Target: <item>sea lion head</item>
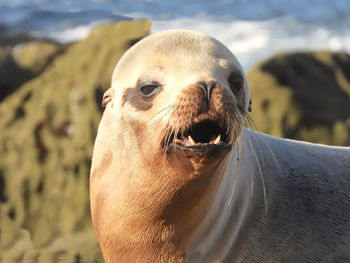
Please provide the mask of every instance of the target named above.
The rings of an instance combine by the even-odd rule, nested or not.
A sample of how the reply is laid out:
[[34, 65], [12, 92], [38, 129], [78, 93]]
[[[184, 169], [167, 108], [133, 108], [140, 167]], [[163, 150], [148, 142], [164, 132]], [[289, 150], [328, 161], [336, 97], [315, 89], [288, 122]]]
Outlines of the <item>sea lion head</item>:
[[[198, 218], [203, 215], [221, 176], [224, 172], [230, 152], [240, 135], [251, 101], [246, 77], [239, 63], [233, 54], [219, 41], [203, 33], [186, 30], [172, 30], [149, 36], [140, 41], [127, 51], [117, 64], [112, 77], [112, 87], [104, 94], [103, 103], [106, 108], [100, 124], [94, 150], [91, 172], [91, 205], [94, 224], [98, 238], [103, 231], [104, 238], [99, 238], [102, 249], [109, 247], [116, 243], [132, 243], [134, 239], [146, 239], [157, 235], [166, 236], [171, 240], [180, 240], [176, 234], [193, 228]], [[158, 218], [163, 230], [145, 230], [141, 225], [155, 225]], [[139, 223], [144, 234], [131, 235]], [[191, 217], [179, 227], [185, 213]], [[127, 241], [122, 240], [123, 234], [128, 235]], [[129, 221], [133, 222], [132, 227], [126, 227]], [[109, 233], [114, 233], [110, 238], [106, 238]], [[147, 219], [154, 223], [146, 223]], [[179, 241], [176, 246], [182, 246]]]
[[[140, 146], [140, 150], [149, 157], [151, 152], [155, 154], [184, 156], [200, 161], [207, 160], [230, 148], [239, 135], [247, 112], [250, 106], [250, 95], [246, 78], [239, 63], [232, 53], [222, 44], [214, 38], [202, 33], [185, 30], [172, 30], [147, 37], [131, 48], [121, 59], [113, 73], [111, 90], [107, 91], [104, 97], [104, 104], [109, 104], [108, 111], [113, 111], [115, 116], [119, 118], [118, 123], [123, 122], [123, 129], [119, 131], [122, 141]], [[126, 126], [130, 127], [133, 133], [125, 132]]]

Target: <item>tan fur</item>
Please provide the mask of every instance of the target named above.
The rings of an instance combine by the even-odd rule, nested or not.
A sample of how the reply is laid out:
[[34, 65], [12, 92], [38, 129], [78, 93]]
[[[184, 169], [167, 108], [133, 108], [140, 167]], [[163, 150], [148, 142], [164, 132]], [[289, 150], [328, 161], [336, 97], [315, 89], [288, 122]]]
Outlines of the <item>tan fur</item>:
[[[156, 34], [141, 41], [132, 47], [118, 63], [112, 77], [112, 86], [105, 94], [103, 102], [106, 106], [98, 131], [92, 161], [90, 185], [91, 210], [94, 227], [106, 262], [113, 263], [138, 262], [202, 263], [223, 262], [239, 263], [244, 262], [350, 262], [350, 176], [350, 148], [331, 147], [275, 138], [242, 128], [246, 115], [252, 105], [248, 85], [239, 63], [228, 49], [216, 40], [204, 34], [191, 31], [179, 30]], [[194, 123], [210, 119], [225, 123], [229, 134], [226, 139], [232, 143], [232, 148], [212, 154], [200, 154], [178, 149], [170, 142]], [[148, 85], [156, 85], [152, 97], [140, 91]]]
[[[210, 207], [220, 181], [228, 162], [228, 154], [210, 160], [206, 156], [191, 158], [164, 152], [162, 140], [171, 132], [181, 132], [194, 121], [202, 118], [219, 117], [230, 122], [233, 140], [237, 139], [243, 126], [244, 116], [240, 113], [232, 110], [237, 103], [247, 110], [250, 98], [248, 86], [245, 81], [243, 97], [235, 97], [229, 87], [227, 80], [232, 70], [241, 71], [241, 67], [228, 49], [216, 40], [204, 34], [190, 31], [169, 31], [146, 38], [130, 49], [119, 62], [113, 74], [111, 89], [105, 95], [104, 102], [107, 106], [100, 124], [92, 161], [90, 188], [92, 219], [106, 262], [185, 262], [187, 250], [192, 246], [198, 234], [198, 224], [203, 218]], [[162, 91], [157, 94], [151, 103], [146, 104], [132, 92], [140, 79], [156, 80], [162, 84]], [[216, 85], [213, 91], [212, 103], [208, 107], [204, 103], [203, 93], [196, 83], [200, 81], [215, 81]]]

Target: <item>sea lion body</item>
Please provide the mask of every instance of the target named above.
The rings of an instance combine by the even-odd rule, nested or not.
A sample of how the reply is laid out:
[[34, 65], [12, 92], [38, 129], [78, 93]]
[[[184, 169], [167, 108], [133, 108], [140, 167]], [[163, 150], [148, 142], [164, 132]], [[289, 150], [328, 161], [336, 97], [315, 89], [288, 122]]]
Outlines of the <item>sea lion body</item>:
[[92, 220], [106, 262], [265, 262], [347, 262], [350, 256], [350, 148], [332, 147], [279, 139], [243, 128], [251, 103], [248, 83], [241, 67], [231, 52], [220, 42], [202, 33], [185, 30], [173, 30], [149, 36], [132, 47], [118, 63], [112, 77], [112, 86], [104, 95], [103, 103], [106, 107], [97, 133], [91, 168], [90, 193]]
[[350, 149], [346, 147], [333, 147], [277, 138], [245, 129], [238, 145], [241, 149], [238, 154], [233, 154], [230, 164], [222, 181], [214, 204], [204, 224], [210, 226], [203, 236], [201, 240], [193, 250], [188, 262], [323, 262], [350, 262]]

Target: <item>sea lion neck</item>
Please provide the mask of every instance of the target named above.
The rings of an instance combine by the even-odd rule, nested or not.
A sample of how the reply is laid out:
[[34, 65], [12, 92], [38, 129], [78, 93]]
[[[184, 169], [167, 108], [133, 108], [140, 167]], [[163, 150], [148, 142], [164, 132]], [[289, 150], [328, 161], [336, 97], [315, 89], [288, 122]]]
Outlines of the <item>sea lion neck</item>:
[[[162, 163], [155, 163], [152, 169], [142, 169], [136, 165], [127, 171], [118, 167], [118, 161], [117, 156], [99, 158], [96, 154], [95, 160], [100, 159], [100, 163], [98, 167], [99, 175], [93, 173], [94, 188], [91, 193], [100, 192], [91, 201], [94, 211], [93, 220], [98, 237], [105, 236], [100, 242], [107, 262], [121, 262], [119, 258], [125, 258], [124, 262], [184, 262], [185, 254], [193, 233], [197, 231], [196, 227], [210, 207], [214, 192], [221, 179], [218, 172], [221, 162], [209, 167], [193, 167], [191, 172], [185, 175], [182, 169], [169, 168], [166, 161]], [[110, 150], [101, 154], [107, 157]], [[144, 261], [146, 255], [150, 260]], [[132, 254], [132, 258], [127, 257]], [[101, 169], [102, 165], [106, 168]]]

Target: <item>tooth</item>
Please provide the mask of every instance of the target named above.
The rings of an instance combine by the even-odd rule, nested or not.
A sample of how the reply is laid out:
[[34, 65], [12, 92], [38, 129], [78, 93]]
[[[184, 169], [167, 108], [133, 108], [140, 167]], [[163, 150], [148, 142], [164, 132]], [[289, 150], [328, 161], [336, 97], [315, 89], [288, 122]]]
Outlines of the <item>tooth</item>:
[[188, 138], [191, 144], [191, 145], [195, 145], [196, 143], [190, 135], [189, 134]]
[[219, 144], [221, 139], [221, 134], [219, 134], [216, 139], [215, 138], [214, 144]]

